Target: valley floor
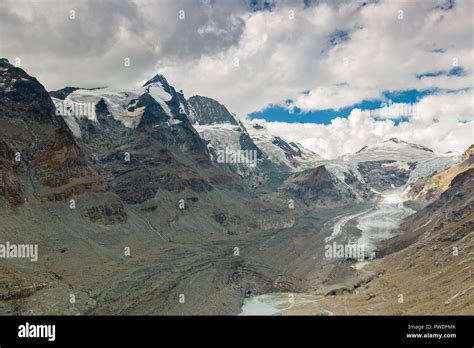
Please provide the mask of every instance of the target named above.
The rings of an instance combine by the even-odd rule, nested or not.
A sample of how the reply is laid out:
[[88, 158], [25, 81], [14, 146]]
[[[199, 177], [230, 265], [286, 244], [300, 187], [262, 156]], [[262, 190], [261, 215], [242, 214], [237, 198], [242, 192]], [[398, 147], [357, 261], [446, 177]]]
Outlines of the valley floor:
[[[2, 214], [5, 240], [17, 238], [17, 226], [21, 226], [26, 236], [32, 236], [30, 242], [49, 240], [50, 249], [39, 251], [43, 255], [32, 268], [30, 261], [19, 262], [7, 260], [0, 265], [0, 314], [39, 315], [70, 314], [114, 315], [139, 314], [149, 315], [172, 314], [298, 314], [325, 315], [370, 314], [463, 314], [474, 313], [471, 276], [472, 241], [467, 240], [468, 250], [454, 263], [445, 263], [439, 258], [449, 253], [450, 244], [440, 244], [438, 250], [427, 247], [418, 255], [420, 247], [415, 245], [402, 251], [371, 262], [327, 257], [325, 247], [328, 243], [348, 244], [356, 240], [363, 240], [372, 245], [390, 237], [402, 219], [412, 212], [390, 194], [375, 205], [363, 204], [311, 213], [298, 219], [292, 227], [244, 234], [228, 240], [184, 244], [168, 241], [170, 236], [160, 235], [150, 222], [131, 212], [127, 229], [115, 226], [99, 230], [88, 230], [77, 219], [66, 225], [61, 219], [54, 220], [46, 205], [40, 205], [46, 220], [33, 220], [41, 213], [27, 205], [15, 214]], [[131, 257], [123, 255], [124, 246], [131, 249]]]
[[[49, 222], [27, 221], [28, 213], [1, 216], [5, 226], [20, 226], [38, 239], [56, 240], [57, 249], [39, 250], [44, 256], [32, 267], [27, 260], [22, 264], [11, 260], [1, 264], [0, 286], [2, 297], [0, 308], [1, 314], [239, 314], [245, 296], [274, 292], [324, 291], [354, 275], [356, 271], [347, 263], [335, 262], [324, 257], [324, 241], [332, 232], [332, 221], [337, 216], [357, 213], [369, 209], [363, 205], [344, 209], [328, 210], [322, 213], [301, 218], [293, 227], [240, 236], [234, 240], [218, 241], [200, 244], [182, 244], [165, 242], [141, 221], [131, 219], [131, 224], [136, 226], [136, 231], [99, 231], [81, 231], [75, 243], [63, 244], [68, 237], [79, 230], [78, 225], [74, 228]], [[123, 257], [123, 245], [130, 248], [132, 257]], [[12, 241], [15, 234], [10, 234]], [[72, 294], [75, 302], [71, 303]]]

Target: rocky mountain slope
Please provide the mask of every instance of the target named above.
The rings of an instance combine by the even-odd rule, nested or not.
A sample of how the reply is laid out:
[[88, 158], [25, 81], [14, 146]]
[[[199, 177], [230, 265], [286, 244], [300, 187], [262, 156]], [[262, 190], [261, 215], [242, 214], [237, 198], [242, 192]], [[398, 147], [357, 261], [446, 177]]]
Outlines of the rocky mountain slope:
[[328, 171], [324, 165], [302, 171], [292, 175], [282, 183], [278, 190], [285, 195], [299, 201], [301, 201], [309, 207], [318, 208], [327, 208], [348, 205], [358, 202], [362, 202], [369, 199], [372, 193], [363, 185], [360, 186], [360, 192], [356, 191], [356, 186], [351, 181], [352, 186], [338, 180], [333, 174]]
[[418, 204], [425, 205], [431, 202], [447, 189], [455, 176], [469, 169], [474, 168], [474, 146], [472, 146], [464, 152], [462, 156], [462, 162], [448, 169], [430, 176], [418, 179], [412, 186], [410, 190], [407, 194], [408, 198], [414, 201]]
[[86, 209], [94, 209], [99, 205], [114, 204], [118, 210], [123, 211], [120, 201], [111, 191], [107, 184], [87, 161], [75, 139], [62, 117], [55, 114], [55, 107], [46, 91], [36, 79], [28, 75], [22, 70], [11, 65], [5, 60], [0, 60], [1, 75], [0, 92], [2, 96], [0, 103], [1, 111], [0, 124], [2, 176], [2, 186], [0, 191], [5, 199], [8, 206], [13, 209], [33, 199], [43, 202], [69, 201], [72, 195], [80, 195], [88, 192], [95, 196], [95, 202]]
[[210, 98], [205, 97], [196, 95], [188, 99], [188, 103], [190, 108], [189, 117], [190, 121], [194, 124], [201, 125], [224, 124], [228, 123], [235, 126], [239, 126], [239, 123], [235, 117], [229, 112], [225, 106], [214, 100]]
[[202, 138], [206, 141], [215, 161], [240, 177], [249, 179], [253, 186], [260, 184], [262, 179], [259, 175], [259, 170], [263, 157], [262, 151], [258, 148], [250, 137], [244, 125], [239, 121], [221, 104], [210, 98], [198, 96], [194, 96], [188, 99], [189, 109], [190, 107], [189, 118], [195, 128]]

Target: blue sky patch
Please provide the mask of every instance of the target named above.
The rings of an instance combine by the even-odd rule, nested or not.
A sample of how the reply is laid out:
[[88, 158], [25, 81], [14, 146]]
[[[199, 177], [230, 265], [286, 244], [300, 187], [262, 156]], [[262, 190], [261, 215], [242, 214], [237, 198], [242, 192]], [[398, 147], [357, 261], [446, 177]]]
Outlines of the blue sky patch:
[[417, 75], [415, 76], [419, 79], [420, 79], [424, 77], [429, 77], [448, 76], [462, 76], [466, 73], [462, 67], [453, 67], [452, 69], [425, 73]]
[[[262, 111], [249, 114], [248, 119], [263, 119], [270, 122], [307, 123], [330, 124], [332, 119], [339, 117], [347, 118], [352, 110], [358, 108], [364, 110], [374, 110], [382, 107], [381, 103], [386, 103], [390, 100], [394, 103], [415, 103], [421, 98], [434, 92], [434, 90], [425, 90], [421, 91], [415, 90], [407, 90], [405, 91], [387, 91], [382, 93], [384, 99], [374, 100], [365, 100], [357, 104], [337, 110], [332, 109], [320, 110], [316, 110], [308, 112], [302, 112], [300, 108], [295, 107], [292, 114], [288, 108], [278, 105], [272, 105]], [[409, 121], [408, 117], [402, 117], [393, 120], [396, 124]], [[287, 100], [286, 103], [291, 105], [291, 100]]]
[[329, 43], [333, 46], [340, 44], [340, 43], [348, 41], [350, 39], [349, 32], [347, 31], [341, 30], [337, 30], [329, 35]]

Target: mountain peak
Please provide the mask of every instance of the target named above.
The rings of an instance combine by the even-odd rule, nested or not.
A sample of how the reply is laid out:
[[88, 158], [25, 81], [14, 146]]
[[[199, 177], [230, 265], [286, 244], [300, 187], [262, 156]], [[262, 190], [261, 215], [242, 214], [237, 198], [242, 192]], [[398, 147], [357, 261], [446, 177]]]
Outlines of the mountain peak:
[[192, 123], [197, 123], [202, 125], [206, 125], [228, 123], [235, 125], [239, 124], [234, 116], [230, 113], [226, 107], [217, 101], [211, 98], [196, 95], [191, 97], [187, 101], [190, 107], [190, 112], [189, 116]]
[[76, 91], [77, 90], [82, 89], [78, 87], [74, 87], [68, 86], [59, 90], [51, 91], [49, 92], [50, 96], [61, 100], [65, 100], [67, 96]]
[[398, 143], [405, 143], [405, 142], [395, 137], [393, 137], [385, 141], [383, 142], [385, 143], [391, 142]]
[[421, 145], [404, 141], [395, 137], [393, 137], [389, 139], [383, 142], [386, 143], [391, 143], [407, 145], [411, 147], [412, 148], [425, 151], [432, 152], [434, 151], [430, 149]]
[[147, 81], [143, 86], [144, 87], [154, 83], [160, 83], [164, 86], [162, 87], [169, 86], [169, 84], [166, 78], [161, 74], [156, 74], [153, 78]]
[[389, 138], [391, 139], [386, 140], [381, 143], [371, 145], [367, 145], [358, 150], [355, 154], [363, 153], [372, 150], [379, 150], [387, 148], [390, 149], [398, 148], [396, 149], [410, 148], [414, 149], [433, 153], [433, 150], [421, 145], [413, 143], [407, 142], [395, 137]]
[[252, 127], [255, 129], [260, 130], [260, 129], [264, 129], [266, 128], [261, 125], [257, 123], [252, 123]]
[[39, 120], [57, 123], [59, 119], [55, 114], [55, 107], [44, 87], [32, 76], [28, 75], [24, 70], [19, 67], [13, 65], [5, 58], [0, 58], [0, 93], [3, 98], [0, 108], [0, 113], [12, 117], [30, 117]]

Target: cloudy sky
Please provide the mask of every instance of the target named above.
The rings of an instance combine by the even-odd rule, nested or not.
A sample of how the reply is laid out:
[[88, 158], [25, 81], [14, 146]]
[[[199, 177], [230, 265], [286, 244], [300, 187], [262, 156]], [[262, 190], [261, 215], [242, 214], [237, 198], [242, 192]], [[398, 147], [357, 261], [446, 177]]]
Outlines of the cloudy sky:
[[221, 102], [242, 119], [257, 119], [274, 133], [302, 144], [328, 158], [355, 151], [367, 144], [394, 137], [428, 146], [439, 152], [461, 151], [474, 141], [473, 60], [473, 0], [387, 0], [383, 1], [251, 0], [0, 0], [0, 56], [21, 63], [21, 67], [36, 77], [51, 91], [66, 86], [134, 88], [157, 73], [163, 73], [170, 83], [190, 96], [197, 94], [211, 97]]

